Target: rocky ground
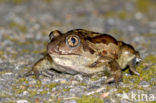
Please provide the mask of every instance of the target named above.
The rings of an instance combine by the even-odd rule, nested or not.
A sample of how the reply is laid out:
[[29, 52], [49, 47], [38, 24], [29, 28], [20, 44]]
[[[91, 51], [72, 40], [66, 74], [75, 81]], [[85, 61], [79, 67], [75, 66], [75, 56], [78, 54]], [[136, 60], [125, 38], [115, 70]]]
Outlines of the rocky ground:
[[[123, 103], [140, 102], [140, 103], [152, 101], [153, 103], [156, 102], [156, 17], [155, 13], [156, 9], [156, 0], [0, 0], [0, 103], [31, 103], [35, 102], [38, 103], [104, 103]], [[101, 81], [106, 79], [108, 77], [97, 75], [90, 77], [85, 77], [79, 74], [74, 76], [66, 74], [56, 73], [52, 79], [44, 77], [41, 77], [41, 82], [38, 81], [32, 76], [25, 78], [17, 78], [21, 75], [30, 70], [33, 64], [43, 56], [40, 54], [46, 51], [46, 46], [49, 40], [48, 35], [50, 31], [57, 29], [63, 32], [77, 28], [81, 28], [103, 33], [103, 32], [111, 34], [119, 40], [122, 40], [133, 45], [141, 54], [143, 61], [137, 68], [141, 76], [130, 75], [128, 71], [123, 71], [123, 81], [119, 83], [119, 88], [115, 88], [114, 84], [106, 85], [101, 85]]]

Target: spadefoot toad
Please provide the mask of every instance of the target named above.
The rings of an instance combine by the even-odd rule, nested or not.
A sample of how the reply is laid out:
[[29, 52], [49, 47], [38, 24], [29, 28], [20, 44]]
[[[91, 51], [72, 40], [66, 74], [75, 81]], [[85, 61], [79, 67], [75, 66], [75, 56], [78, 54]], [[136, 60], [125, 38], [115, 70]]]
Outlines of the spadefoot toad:
[[34, 75], [35, 75], [38, 79], [39, 75], [44, 75], [48, 76], [50, 74], [48, 71], [53, 69], [62, 72], [73, 74], [79, 73], [86, 74], [94, 74], [98, 72], [102, 72], [106, 71], [111, 74], [110, 75], [106, 81], [106, 83], [113, 82], [118, 83], [122, 78], [122, 69], [127, 68], [125, 67], [129, 66], [129, 70], [133, 73], [137, 75], [139, 75], [139, 74], [136, 70], [136, 63], [141, 61], [139, 60], [141, 60], [139, 52], [135, 50], [132, 46], [121, 41], [118, 41], [113, 37], [107, 34], [103, 34], [86, 30], [82, 29], [76, 29], [63, 33], [57, 30], [52, 31], [49, 35], [50, 41], [48, 44], [47, 49], [47, 55], [46, 55], [41, 59], [37, 62], [36, 62], [32, 68], [32, 70], [26, 73], [25, 76]]

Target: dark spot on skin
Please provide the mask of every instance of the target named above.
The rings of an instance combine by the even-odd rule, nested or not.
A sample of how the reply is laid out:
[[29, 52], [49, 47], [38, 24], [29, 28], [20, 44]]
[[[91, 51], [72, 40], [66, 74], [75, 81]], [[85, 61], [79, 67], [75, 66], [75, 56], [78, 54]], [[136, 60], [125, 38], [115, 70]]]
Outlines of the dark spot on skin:
[[65, 34], [69, 35], [67, 34], [73, 34], [77, 35], [81, 37], [84, 37], [84, 39], [88, 37], [92, 37], [94, 33], [95, 34], [99, 34], [99, 33], [86, 30], [82, 29], [76, 29], [69, 31]]
[[83, 49], [84, 51], [88, 51], [92, 54], [96, 53], [95, 52], [92, 48], [90, 48], [86, 42], [83, 44]]
[[120, 48], [120, 50], [124, 50], [128, 51], [133, 54], [137, 53], [136, 52], [133, 46], [130, 45], [121, 41], [118, 41], [118, 44]]
[[93, 49], [89, 48], [90, 53], [92, 54], [96, 53], [95, 52]]
[[103, 50], [101, 54], [103, 55], [103, 56], [107, 54], [107, 51], [105, 50]]
[[112, 43], [117, 45], [118, 44], [116, 39], [111, 36], [107, 34], [101, 34], [103, 35], [96, 36], [92, 38], [88, 38], [89, 41], [95, 43], [102, 43], [107, 44]]
[[112, 54], [116, 60], [117, 58], [118, 60], [118, 54], [116, 53], [112, 53]]
[[[119, 69], [118, 68], [120, 68], [119, 64], [114, 59], [108, 63], [108, 64], [112, 72], [114, 72]], [[120, 70], [120, 69], [119, 70]]]

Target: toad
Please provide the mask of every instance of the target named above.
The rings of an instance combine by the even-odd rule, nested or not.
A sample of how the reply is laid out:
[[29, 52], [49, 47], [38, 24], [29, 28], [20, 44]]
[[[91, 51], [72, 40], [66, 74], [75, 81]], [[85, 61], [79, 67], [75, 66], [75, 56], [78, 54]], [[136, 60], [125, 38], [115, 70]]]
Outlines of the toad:
[[136, 70], [136, 64], [141, 61], [140, 55], [139, 52], [134, 49], [134, 47], [129, 44], [117, 40], [113, 37], [111, 35], [99, 33], [82, 29], [75, 29], [64, 33], [63, 33], [57, 30], [52, 31], [49, 35], [50, 41], [47, 46], [47, 54], [33, 65], [32, 70], [26, 73], [25, 76], [34, 75], [35, 75], [38, 79], [40, 75], [44, 75], [49, 77], [51, 75], [50, 71], [53, 70], [59, 71], [65, 73], [76, 74], [78, 73], [90, 75], [91, 74], [95, 74], [99, 72], [105, 72], [105, 71], [109, 73], [108, 79], [104, 82], [108, 83], [113, 82], [118, 83], [122, 78], [122, 70], [128, 67], [130, 71], [134, 74], [139, 75], [139, 74]]

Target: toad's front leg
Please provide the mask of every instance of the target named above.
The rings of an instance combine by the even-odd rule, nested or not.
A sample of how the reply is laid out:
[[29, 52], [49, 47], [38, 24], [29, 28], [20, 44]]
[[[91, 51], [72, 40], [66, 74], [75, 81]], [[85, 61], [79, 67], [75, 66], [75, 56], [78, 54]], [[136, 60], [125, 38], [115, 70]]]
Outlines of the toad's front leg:
[[111, 72], [110, 71], [111, 76], [106, 80], [106, 84], [107, 83], [114, 81], [115, 81], [116, 85], [117, 85], [120, 80], [122, 80], [122, 74], [120, 65], [118, 64], [116, 60], [112, 59], [110, 59], [110, 61], [108, 63], [108, 68], [109, 68]]
[[49, 71], [52, 67], [52, 60], [48, 54], [46, 55], [41, 59], [34, 64], [31, 70], [24, 74], [24, 77], [31, 76], [31, 75], [35, 75], [36, 78], [39, 79], [39, 76], [42, 75], [46, 76], [47, 77], [51, 77], [52, 76], [51, 73], [48, 72], [48, 69]]

